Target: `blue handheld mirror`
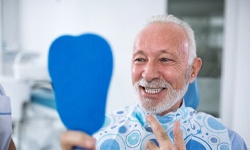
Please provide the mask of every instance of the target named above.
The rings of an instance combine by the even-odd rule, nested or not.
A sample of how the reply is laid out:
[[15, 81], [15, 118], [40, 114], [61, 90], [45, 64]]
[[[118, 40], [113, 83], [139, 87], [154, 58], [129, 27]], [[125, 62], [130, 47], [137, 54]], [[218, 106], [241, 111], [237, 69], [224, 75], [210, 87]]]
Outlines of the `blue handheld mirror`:
[[103, 38], [95, 34], [83, 34], [79, 36], [71, 36], [67, 35], [57, 38], [52, 44], [49, 50], [48, 61], [48, 67], [55, 95], [56, 105], [59, 115], [64, 125], [70, 130], [82, 131], [90, 135], [91, 135], [100, 129], [104, 122], [105, 116], [105, 111], [107, 95], [112, 74], [113, 64], [113, 58], [111, 49], [107, 41]]

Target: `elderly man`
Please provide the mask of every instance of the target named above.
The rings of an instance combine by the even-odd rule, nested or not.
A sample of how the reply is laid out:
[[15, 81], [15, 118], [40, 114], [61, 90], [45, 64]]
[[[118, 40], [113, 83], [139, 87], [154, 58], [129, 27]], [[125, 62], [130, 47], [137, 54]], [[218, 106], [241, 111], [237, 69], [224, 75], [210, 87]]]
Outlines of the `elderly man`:
[[65, 150], [71, 149], [75, 146], [84, 147], [90, 149], [159, 149], [165, 150], [202, 149], [247, 149], [245, 144], [241, 137], [236, 133], [228, 129], [215, 118], [210, 115], [203, 113], [198, 113], [192, 108], [186, 106], [183, 97], [187, 90], [189, 83], [193, 82], [197, 76], [202, 65], [201, 59], [196, 56], [196, 46], [193, 31], [188, 24], [177, 18], [171, 15], [151, 16], [147, 25], [140, 31], [135, 40], [133, 49], [132, 66], [132, 82], [137, 94], [137, 106], [127, 107], [111, 114], [107, 115], [104, 127], [94, 135], [94, 138], [81, 132], [71, 131], [66, 131], [61, 138], [62, 148]]

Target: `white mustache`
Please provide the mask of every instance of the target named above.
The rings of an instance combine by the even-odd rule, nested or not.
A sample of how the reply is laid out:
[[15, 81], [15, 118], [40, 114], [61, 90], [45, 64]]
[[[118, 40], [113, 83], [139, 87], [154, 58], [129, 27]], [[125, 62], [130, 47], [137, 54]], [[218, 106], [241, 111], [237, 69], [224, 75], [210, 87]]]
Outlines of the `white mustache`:
[[143, 79], [141, 79], [134, 85], [138, 84], [136, 85], [139, 86], [150, 88], [168, 88], [168, 89], [172, 88], [170, 84], [166, 81], [158, 79], [155, 79], [149, 82], [142, 78]]

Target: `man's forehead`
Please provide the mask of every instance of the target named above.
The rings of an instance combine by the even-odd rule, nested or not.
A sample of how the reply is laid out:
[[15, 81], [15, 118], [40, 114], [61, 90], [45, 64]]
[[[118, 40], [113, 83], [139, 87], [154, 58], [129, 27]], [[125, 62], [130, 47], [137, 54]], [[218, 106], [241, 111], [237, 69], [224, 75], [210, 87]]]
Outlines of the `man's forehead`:
[[175, 53], [182, 52], [186, 53], [188, 50], [189, 45], [188, 38], [187, 38], [185, 30], [180, 26], [176, 24], [172, 23], [151, 23], [144, 27], [138, 34], [134, 42], [133, 53], [138, 53], [140, 49], [142, 51], [146, 50], [155, 51], [159, 51], [162, 53]]
[[[182, 27], [179, 25], [172, 23], [153, 23], [146, 25], [137, 35], [135, 39], [135, 43], [137, 43], [141, 41], [141, 38], [150, 37], [151, 37], [156, 40], [168, 37], [170, 39], [176, 39], [187, 40], [187, 34], [183, 27]], [[151, 38], [150, 40], [152, 40]]]
[[148, 55], [153, 54], [158, 56], [166, 54], [171, 55], [173, 55], [177, 53], [177, 52], [169, 50], [171, 49], [167, 49], [153, 50], [147, 50], [139, 49], [135, 49], [133, 53], [133, 55], [146, 55], [144, 56]]

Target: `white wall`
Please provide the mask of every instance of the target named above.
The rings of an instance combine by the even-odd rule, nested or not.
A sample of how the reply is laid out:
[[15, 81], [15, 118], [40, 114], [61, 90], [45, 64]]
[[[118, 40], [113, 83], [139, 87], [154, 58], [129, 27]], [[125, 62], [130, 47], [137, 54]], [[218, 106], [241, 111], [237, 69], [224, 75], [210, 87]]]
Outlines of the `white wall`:
[[250, 55], [250, 29], [249, 31], [250, 23], [250, 0], [226, 0], [225, 23], [225, 39], [224, 46], [222, 78], [222, 86], [221, 109], [221, 116], [225, 123], [231, 128], [238, 132], [243, 138], [246, 142], [249, 149], [250, 145], [250, 119], [249, 115], [250, 111], [250, 69], [249, 65]]
[[2, 16], [2, 29], [3, 29], [1, 34], [2, 38], [3, 45], [1, 47], [5, 50], [17, 50], [19, 46], [19, 33], [18, 29], [19, 23], [19, 0], [1, 0], [2, 5], [1, 10]]
[[92, 32], [97, 33], [105, 37], [111, 45], [114, 57], [114, 68], [113, 77], [108, 99], [108, 105], [107, 109], [108, 111], [122, 107], [134, 103], [132, 87], [130, 75], [130, 60], [132, 52], [132, 45], [136, 34], [145, 23], [146, 18], [156, 14], [163, 14], [166, 10], [166, 0], [160, 0], [155, 1], [149, 0], [124, 0], [120, 1], [112, 0], [35, 0], [21, 0], [20, 5], [20, 48], [24, 50], [41, 51], [44, 55], [44, 64], [47, 60], [47, 52], [50, 45], [54, 39], [63, 34], [69, 34], [76, 35], [87, 32]]

